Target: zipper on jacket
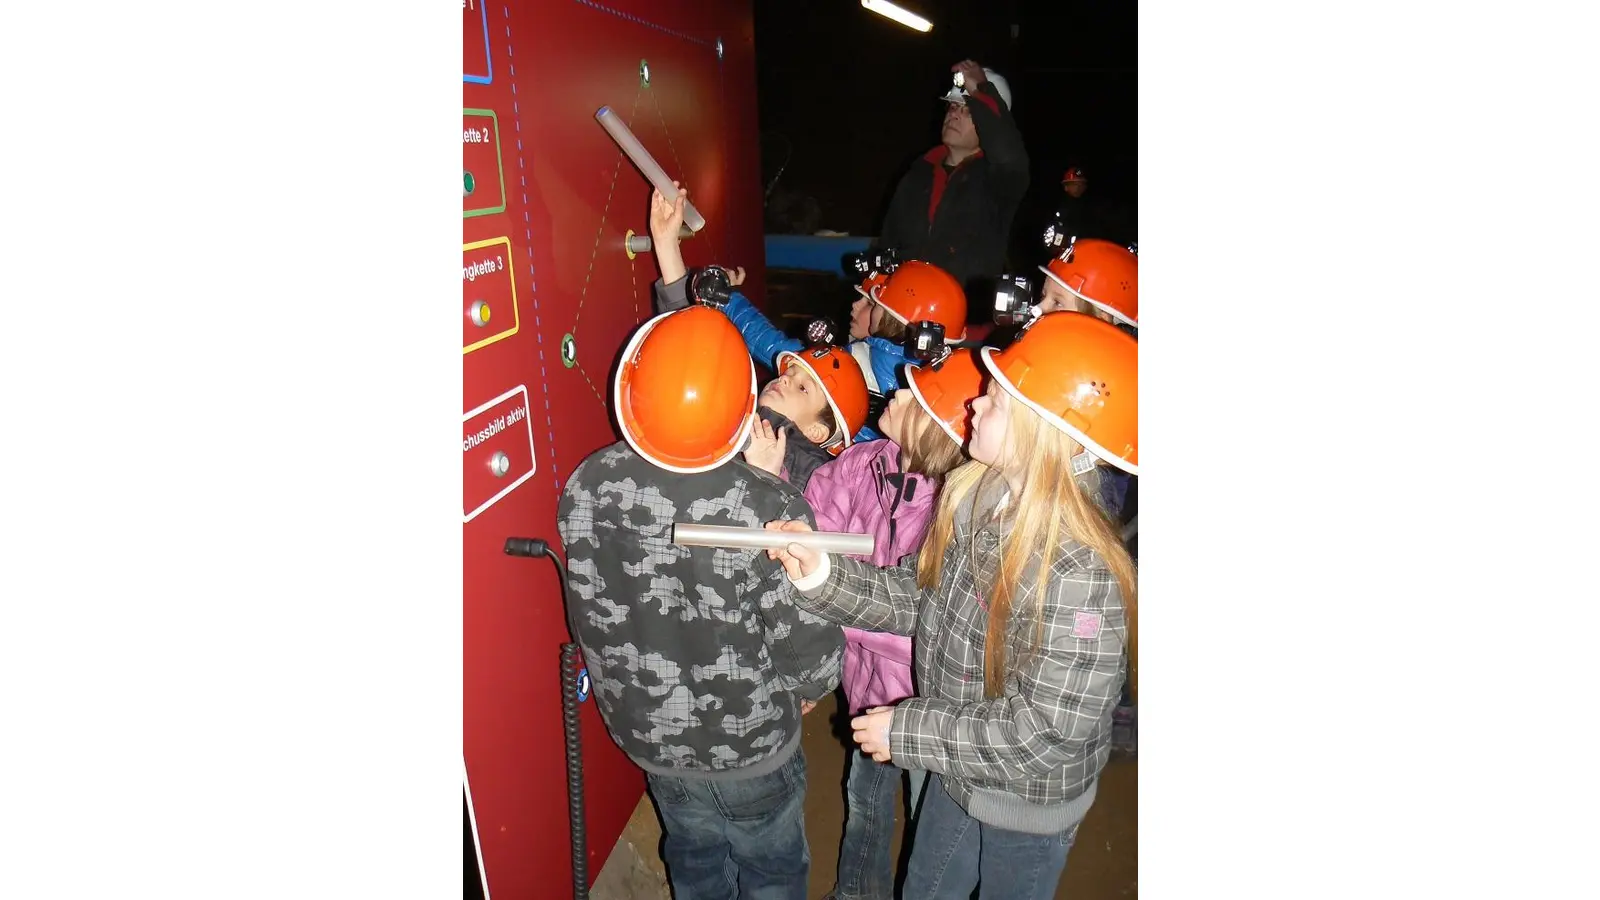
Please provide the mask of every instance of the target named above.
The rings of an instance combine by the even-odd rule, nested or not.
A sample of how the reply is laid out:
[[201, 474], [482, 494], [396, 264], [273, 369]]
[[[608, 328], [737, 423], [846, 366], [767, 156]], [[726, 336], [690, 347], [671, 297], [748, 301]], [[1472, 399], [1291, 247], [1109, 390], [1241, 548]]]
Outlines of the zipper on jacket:
[[[900, 488], [896, 489], [888, 511], [888, 518], [889, 530], [888, 539], [891, 552], [897, 546], [895, 539], [897, 532], [897, 511], [900, 504]], [[873, 460], [874, 474], [877, 480], [878, 493], [881, 498], [884, 491], [890, 484], [886, 470], [886, 464], [881, 455]], [[898, 560], [894, 563], [898, 566]]]

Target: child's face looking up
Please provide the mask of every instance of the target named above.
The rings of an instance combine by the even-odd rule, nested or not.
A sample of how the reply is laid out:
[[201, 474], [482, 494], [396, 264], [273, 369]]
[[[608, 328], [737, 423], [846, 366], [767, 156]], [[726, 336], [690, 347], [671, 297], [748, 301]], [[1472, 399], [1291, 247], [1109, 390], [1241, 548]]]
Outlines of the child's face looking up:
[[1057, 311], [1073, 311], [1091, 315], [1109, 323], [1115, 324], [1115, 320], [1109, 315], [1071, 292], [1051, 278], [1045, 278], [1040, 292], [1039, 313], [1044, 314]]
[[1007, 469], [1015, 454], [1009, 438], [1009, 423], [1011, 411], [1011, 398], [995, 379], [990, 379], [985, 393], [972, 402], [971, 438], [968, 449], [969, 456], [974, 460], [1003, 471]]
[[828, 430], [821, 420], [827, 402], [825, 393], [804, 367], [791, 361], [782, 374], [768, 382], [759, 395], [759, 405], [789, 418], [812, 442], [820, 444], [828, 438]]
[[886, 314], [881, 306], [865, 297], [858, 296], [851, 309], [851, 314], [849, 336], [852, 341], [864, 339], [873, 333]]
[[913, 418], [916, 413], [917, 402], [909, 389], [901, 389], [893, 392], [890, 401], [878, 419], [878, 430], [886, 437], [903, 447], [908, 441]]

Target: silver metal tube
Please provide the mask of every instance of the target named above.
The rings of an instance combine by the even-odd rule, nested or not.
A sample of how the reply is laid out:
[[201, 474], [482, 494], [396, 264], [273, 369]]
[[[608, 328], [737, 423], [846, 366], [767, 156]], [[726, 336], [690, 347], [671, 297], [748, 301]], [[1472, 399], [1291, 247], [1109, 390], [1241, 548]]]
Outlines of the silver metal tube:
[[673, 525], [673, 541], [676, 545], [733, 548], [781, 549], [791, 544], [798, 544], [822, 552], [869, 556], [875, 551], [875, 539], [873, 535], [835, 532], [798, 532], [778, 531], [756, 528], [703, 525], [678, 522]]
[[[649, 234], [635, 234], [627, 238], [627, 249], [636, 254], [650, 252], [653, 248], [653, 240]], [[686, 224], [680, 228], [679, 236], [680, 240], [694, 237], [695, 232], [689, 229]]]
[[[596, 118], [655, 188], [669, 201], [674, 201], [680, 193], [671, 180], [620, 117], [607, 105], [596, 112]], [[690, 202], [685, 201], [684, 222], [691, 230], [697, 232], [705, 227], [705, 220]]]

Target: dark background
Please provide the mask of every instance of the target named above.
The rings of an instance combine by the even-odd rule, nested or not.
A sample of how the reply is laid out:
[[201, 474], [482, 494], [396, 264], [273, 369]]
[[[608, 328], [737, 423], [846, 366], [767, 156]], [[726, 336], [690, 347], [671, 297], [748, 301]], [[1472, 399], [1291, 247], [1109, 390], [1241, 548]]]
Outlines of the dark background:
[[998, 0], [907, 0], [899, 5], [932, 21], [934, 30], [922, 34], [862, 8], [857, 0], [756, 0], [755, 25], [763, 183], [772, 186], [767, 209], [768, 233], [808, 233], [824, 228], [860, 235], [876, 233], [890, 195], [909, 163], [937, 144], [944, 105], [937, 100], [950, 86], [952, 64], [968, 57], [1008, 78], [1016, 117], [1030, 154], [1033, 181], [1012, 229], [1013, 265], [1038, 263], [1038, 234], [1063, 195], [1059, 182], [1067, 165], [1083, 165], [1090, 179], [1089, 193], [1120, 206], [1121, 217], [1137, 228], [1137, 7], [1134, 3]]

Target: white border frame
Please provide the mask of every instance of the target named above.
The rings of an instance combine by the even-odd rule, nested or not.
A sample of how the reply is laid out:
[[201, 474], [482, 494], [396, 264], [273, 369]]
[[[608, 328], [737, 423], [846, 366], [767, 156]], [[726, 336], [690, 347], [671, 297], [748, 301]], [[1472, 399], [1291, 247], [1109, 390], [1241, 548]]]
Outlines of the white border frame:
[[467, 771], [465, 759], [463, 755], [462, 760], [462, 782], [465, 795], [469, 822], [473, 836], [474, 847], [481, 883], [483, 887], [484, 900], [491, 900], [491, 895], [482, 853], [482, 843], [476, 819], [475, 808], [470, 787], [470, 777]]

